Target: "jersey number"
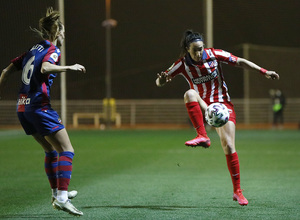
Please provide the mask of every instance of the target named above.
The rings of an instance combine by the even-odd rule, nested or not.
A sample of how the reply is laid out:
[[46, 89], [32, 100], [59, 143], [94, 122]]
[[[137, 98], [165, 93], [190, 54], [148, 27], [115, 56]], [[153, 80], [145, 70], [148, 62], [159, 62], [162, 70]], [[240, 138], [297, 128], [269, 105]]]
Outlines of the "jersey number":
[[25, 85], [29, 85], [33, 72], [34, 66], [33, 62], [35, 58], [35, 56], [32, 56], [27, 62], [23, 69], [22, 76], [22, 81]]

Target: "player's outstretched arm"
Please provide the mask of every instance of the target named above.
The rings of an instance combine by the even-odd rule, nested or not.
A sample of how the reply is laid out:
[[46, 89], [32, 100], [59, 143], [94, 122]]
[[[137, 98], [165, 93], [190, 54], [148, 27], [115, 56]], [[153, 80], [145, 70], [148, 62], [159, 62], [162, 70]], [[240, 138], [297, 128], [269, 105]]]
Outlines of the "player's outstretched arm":
[[41, 73], [45, 74], [52, 73], [56, 73], [69, 71], [73, 71], [85, 73], [86, 71], [85, 67], [79, 64], [76, 64], [68, 66], [61, 66], [57, 65], [47, 62], [43, 62], [41, 69]]
[[171, 82], [171, 76], [169, 76], [166, 72], [162, 72], [157, 74], [156, 85], [159, 87], [161, 87], [165, 85], [166, 83]]
[[3, 91], [5, 84], [10, 74], [18, 70], [17, 69], [14, 65], [15, 64], [11, 63], [4, 69], [3, 68], [0, 78], [0, 95], [1, 97], [1, 92]]
[[280, 79], [279, 74], [278, 74], [274, 71], [269, 71], [261, 67], [250, 61], [243, 58], [238, 58], [236, 66], [237, 66], [248, 69], [253, 70], [254, 70], [261, 73], [261, 74], [265, 75], [266, 78], [271, 79]]

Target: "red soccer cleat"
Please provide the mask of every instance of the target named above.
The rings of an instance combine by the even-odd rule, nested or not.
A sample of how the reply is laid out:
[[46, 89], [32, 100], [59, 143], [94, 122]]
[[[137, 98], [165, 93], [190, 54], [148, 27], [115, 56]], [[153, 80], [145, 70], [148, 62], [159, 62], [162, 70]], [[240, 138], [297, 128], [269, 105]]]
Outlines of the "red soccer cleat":
[[235, 201], [239, 201], [237, 202], [241, 205], [244, 206], [248, 204], [248, 200], [243, 196], [242, 191], [244, 190], [238, 189], [234, 192], [233, 196], [233, 200]]
[[206, 136], [207, 137], [203, 136], [202, 136], [198, 134], [197, 137], [189, 141], [185, 142], [186, 147], [187, 146], [194, 147], [200, 146], [206, 148], [208, 148], [211, 144], [211, 143], [210, 139]]

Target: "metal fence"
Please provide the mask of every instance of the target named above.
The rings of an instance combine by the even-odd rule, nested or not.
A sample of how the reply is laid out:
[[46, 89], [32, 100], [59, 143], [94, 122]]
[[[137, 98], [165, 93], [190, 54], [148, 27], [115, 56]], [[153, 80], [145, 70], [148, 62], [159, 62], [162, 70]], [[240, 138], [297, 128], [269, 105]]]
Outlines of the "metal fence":
[[[141, 125], [162, 124], [185, 125], [189, 123], [189, 119], [185, 107], [183, 100], [174, 99], [168, 100], [146, 100], [116, 100], [117, 111], [121, 116], [122, 126], [132, 126]], [[245, 114], [249, 113], [248, 117], [250, 124], [262, 123], [272, 123], [272, 116], [271, 99], [250, 99], [249, 106], [249, 111], [245, 111], [245, 106], [244, 99], [235, 99], [233, 101], [237, 116], [237, 124], [244, 124], [247, 117]], [[102, 100], [68, 100], [67, 105], [67, 125], [72, 125], [73, 113], [99, 113], [103, 112], [103, 105]], [[16, 114], [16, 102], [2, 100], [0, 104], [0, 126], [7, 126], [20, 125]], [[296, 124], [300, 122], [300, 99], [287, 99], [287, 103], [284, 112], [284, 119], [285, 123], [294, 123]], [[60, 113], [60, 100], [52, 100], [52, 107]], [[80, 124], [93, 124], [93, 119], [79, 119]]]

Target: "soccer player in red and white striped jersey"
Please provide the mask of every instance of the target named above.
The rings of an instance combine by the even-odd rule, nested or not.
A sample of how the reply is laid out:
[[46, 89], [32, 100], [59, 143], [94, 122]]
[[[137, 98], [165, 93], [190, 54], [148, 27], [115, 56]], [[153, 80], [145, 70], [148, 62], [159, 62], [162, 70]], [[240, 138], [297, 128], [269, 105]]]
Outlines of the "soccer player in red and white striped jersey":
[[223, 50], [211, 48], [204, 48], [203, 36], [191, 30], [186, 30], [181, 41], [181, 58], [178, 60], [167, 70], [157, 74], [156, 84], [160, 87], [171, 81], [176, 75], [182, 75], [188, 82], [190, 89], [184, 95], [184, 99], [189, 116], [197, 132], [197, 137], [185, 143], [185, 144], [192, 147], [201, 146], [205, 148], [209, 147], [211, 143], [206, 132], [203, 120], [203, 113], [211, 103], [219, 102], [225, 104], [229, 110], [230, 116], [228, 123], [221, 127], [216, 129], [221, 141], [222, 148], [226, 156], [227, 164], [231, 177], [233, 185], [233, 199], [239, 202], [240, 205], [247, 205], [248, 201], [243, 195], [240, 186], [240, 178], [239, 161], [235, 146], [235, 133], [236, 117], [233, 105], [229, 96], [227, 86], [225, 82], [221, 66], [222, 62], [233, 66], [245, 68], [259, 72], [269, 79], [279, 79], [279, 75], [273, 71], [269, 71], [243, 58], [237, 57], [230, 53]]

